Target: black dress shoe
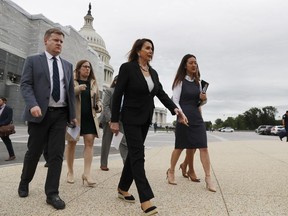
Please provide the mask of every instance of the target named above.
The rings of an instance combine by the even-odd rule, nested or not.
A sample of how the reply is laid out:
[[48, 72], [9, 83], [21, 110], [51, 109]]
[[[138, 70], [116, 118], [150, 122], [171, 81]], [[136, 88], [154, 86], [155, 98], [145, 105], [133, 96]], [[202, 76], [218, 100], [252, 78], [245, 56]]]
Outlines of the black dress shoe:
[[59, 210], [57, 209], [64, 209], [65, 207], [65, 203], [58, 195], [54, 195], [52, 196], [47, 196], [46, 203], [52, 205], [55, 209]]
[[29, 188], [27, 183], [27, 185], [25, 184], [20, 184], [22, 183], [19, 184], [18, 193], [19, 197], [27, 197], [29, 193]]

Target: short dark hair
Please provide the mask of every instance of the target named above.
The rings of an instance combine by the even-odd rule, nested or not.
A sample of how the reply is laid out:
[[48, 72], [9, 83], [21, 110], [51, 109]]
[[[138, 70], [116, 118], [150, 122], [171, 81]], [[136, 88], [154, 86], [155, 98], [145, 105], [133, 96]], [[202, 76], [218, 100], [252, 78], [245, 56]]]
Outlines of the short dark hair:
[[48, 29], [45, 33], [44, 38], [45, 39], [49, 38], [54, 32], [54, 34], [63, 35], [64, 38], [65, 36], [65, 35], [60, 28], [52, 28]]
[[0, 97], [1, 100], [5, 102], [7, 102], [7, 98], [3, 97]]

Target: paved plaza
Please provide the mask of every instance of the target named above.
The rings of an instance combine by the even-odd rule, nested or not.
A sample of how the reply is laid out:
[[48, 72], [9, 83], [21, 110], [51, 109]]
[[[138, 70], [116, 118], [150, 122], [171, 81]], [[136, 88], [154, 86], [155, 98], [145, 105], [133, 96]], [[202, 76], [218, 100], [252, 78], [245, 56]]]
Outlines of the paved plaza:
[[[276, 137], [266, 137], [252, 134], [241, 140], [233, 140], [233, 136], [238, 136], [236, 131], [232, 134], [223, 134], [219, 132], [208, 132], [209, 148], [212, 167], [212, 178], [217, 187], [217, 193], [208, 192], [205, 188], [204, 175], [199, 156], [199, 151], [196, 152], [195, 161], [196, 172], [201, 181], [200, 183], [192, 182], [182, 177], [180, 170], [176, 169], [176, 178], [178, 185], [174, 186], [167, 184], [165, 173], [169, 166], [170, 155], [173, 149], [174, 134], [162, 132], [149, 132], [146, 153], [146, 173], [155, 195], [153, 202], [158, 208], [159, 215], [166, 216], [197, 216], [240, 216], [272, 216], [288, 215], [288, 161], [288, 143], [280, 140]], [[134, 183], [130, 191], [136, 197], [136, 204], [126, 203], [117, 198], [117, 185], [123, 164], [118, 153], [109, 156], [109, 172], [99, 170], [99, 156], [95, 156], [93, 162], [93, 175], [97, 182], [97, 186], [93, 188], [82, 185], [81, 177], [83, 169], [83, 159], [79, 158], [75, 162], [75, 184], [69, 184], [65, 182], [67, 173], [66, 160], [63, 164], [60, 189], [60, 196], [66, 203], [66, 209], [57, 211], [45, 203], [44, 185], [47, 169], [43, 167], [44, 162], [40, 162], [33, 180], [30, 185], [30, 192], [27, 198], [18, 198], [17, 189], [23, 164], [18, 163], [0, 166], [0, 186], [1, 190], [0, 209], [0, 216], [37, 215], [51, 216], [78, 215], [116, 216], [129, 215], [134, 216], [141, 215], [139, 200]], [[183, 152], [181, 160], [185, 157]]]

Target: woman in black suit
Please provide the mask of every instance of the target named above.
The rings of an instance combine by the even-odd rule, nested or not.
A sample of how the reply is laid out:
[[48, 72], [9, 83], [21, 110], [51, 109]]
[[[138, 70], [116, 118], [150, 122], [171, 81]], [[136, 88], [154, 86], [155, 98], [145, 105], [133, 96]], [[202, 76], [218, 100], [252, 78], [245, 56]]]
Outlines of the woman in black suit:
[[[144, 163], [144, 144], [149, 127], [152, 121], [154, 106], [154, 96], [157, 96], [164, 106], [168, 108], [173, 115], [179, 115], [178, 120], [187, 124], [187, 119], [168, 96], [163, 89], [158, 77], [157, 72], [151, 67], [149, 63], [152, 59], [154, 51], [154, 46], [152, 40], [143, 38], [145, 39], [137, 39], [128, 55], [128, 62], [121, 65], [119, 72], [118, 79], [114, 92], [112, 105], [111, 128], [112, 132], [117, 134], [119, 130], [119, 117], [121, 112], [121, 119], [123, 123], [128, 149], [128, 154], [118, 186], [118, 197], [127, 202], [135, 202], [135, 198], [128, 191], [134, 179], [144, 215], [152, 215], [157, 213], [157, 207], [153, 206], [150, 200], [155, 197], [153, 193], [145, 174]], [[123, 104], [120, 112], [122, 97], [124, 96]]]

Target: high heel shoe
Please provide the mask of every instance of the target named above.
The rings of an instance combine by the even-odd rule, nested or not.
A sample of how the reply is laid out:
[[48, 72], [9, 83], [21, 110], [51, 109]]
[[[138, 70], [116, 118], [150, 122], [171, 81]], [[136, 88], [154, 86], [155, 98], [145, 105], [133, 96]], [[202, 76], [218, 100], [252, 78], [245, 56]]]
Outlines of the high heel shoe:
[[186, 168], [184, 168], [184, 164], [182, 164], [184, 163], [180, 164], [179, 171], [181, 168], [182, 172], [182, 176], [185, 178], [188, 178], [187, 171], [186, 173]]
[[72, 174], [68, 172], [67, 175], [67, 183], [74, 184], [74, 178], [73, 174]]
[[174, 170], [173, 171], [170, 169], [168, 169], [166, 173], [167, 177], [165, 178], [168, 179], [168, 183], [172, 185], [177, 185], [176, 181], [175, 183]]
[[200, 181], [201, 180], [196, 177], [193, 177], [191, 173], [187, 173], [188, 179], [189, 179], [193, 182], [198, 182], [199, 184]]
[[209, 191], [214, 192], [216, 192], [216, 189], [214, 185], [212, 184], [211, 177], [205, 177], [206, 187]]
[[154, 215], [158, 213], [157, 208], [156, 206], [152, 206], [150, 207], [145, 210], [143, 210], [142, 206], [141, 208], [143, 211], [142, 215], [145, 216], [149, 216]]
[[119, 198], [125, 201], [126, 202], [131, 203], [135, 203], [135, 199], [133, 195], [129, 194], [131, 195], [124, 196], [123, 192], [118, 189], [118, 198]]
[[87, 184], [89, 187], [92, 187], [96, 185], [96, 182], [88, 180], [86, 176], [83, 174], [82, 177], [82, 184], [84, 185], [85, 180]]

